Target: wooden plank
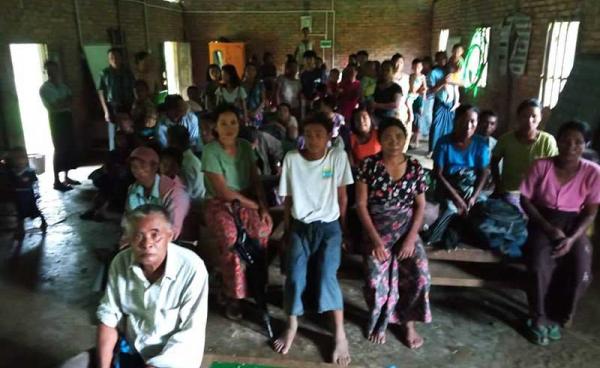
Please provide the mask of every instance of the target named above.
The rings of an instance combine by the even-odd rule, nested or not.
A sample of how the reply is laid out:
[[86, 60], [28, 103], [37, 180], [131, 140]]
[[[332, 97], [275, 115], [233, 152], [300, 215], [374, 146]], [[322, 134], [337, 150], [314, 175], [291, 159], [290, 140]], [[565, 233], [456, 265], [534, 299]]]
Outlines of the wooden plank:
[[490, 250], [486, 250], [462, 243], [460, 243], [457, 249], [448, 251], [449, 250], [441, 249], [436, 247], [428, 246], [426, 247], [427, 255], [430, 260], [441, 260], [465, 262], [484, 263], [498, 263], [502, 262], [504, 258]]
[[[284, 368], [303, 368], [307, 367], [322, 368], [334, 368], [339, 366], [333, 364], [302, 361], [296, 361], [290, 360], [282, 356], [275, 358], [265, 358], [245, 357], [211, 354], [205, 354], [201, 367], [202, 368], [210, 368], [211, 364], [215, 362], [233, 362], [247, 364], [256, 364]], [[352, 367], [359, 367], [353, 364]]]
[[524, 287], [524, 267], [519, 265], [495, 264], [489, 264], [448, 261], [430, 260], [429, 265], [432, 285], [447, 286], [472, 287], [507, 288], [515, 288], [520, 289]]

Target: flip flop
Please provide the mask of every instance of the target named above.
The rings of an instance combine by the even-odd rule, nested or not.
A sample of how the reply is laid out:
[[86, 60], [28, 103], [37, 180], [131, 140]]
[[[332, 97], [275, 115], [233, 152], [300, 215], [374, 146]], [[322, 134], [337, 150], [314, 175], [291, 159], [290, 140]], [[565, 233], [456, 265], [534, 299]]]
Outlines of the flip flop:
[[531, 342], [537, 345], [542, 346], [547, 346], [549, 343], [548, 332], [548, 328], [545, 326], [540, 326], [534, 325], [531, 319], [527, 321], [527, 326], [529, 335], [528, 337]]
[[560, 326], [557, 324], [553, 324], [547, 327], [547, 331], [548, 339], [551, 341], [557, 341], [561, 339], [562, 335], [560, 330]]

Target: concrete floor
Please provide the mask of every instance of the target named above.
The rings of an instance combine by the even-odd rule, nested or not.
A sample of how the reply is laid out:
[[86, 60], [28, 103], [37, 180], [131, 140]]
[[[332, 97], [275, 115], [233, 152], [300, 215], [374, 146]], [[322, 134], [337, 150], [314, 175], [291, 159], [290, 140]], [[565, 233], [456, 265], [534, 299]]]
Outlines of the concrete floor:
[[[119, 235], [118, 224], [83, 222], [77, 217], [88, 205], [93, 195], [93, 189], [89, 181], [75, 190], [64, 194], [52, 190], [49, 175], [42, 175], [42, 209], [50, 225], [45, 239], [36, 227], [37, 223], [30, 223], [27, 237], [22, 247], [16, 247], [9, 232], [0, 233], [0, 367], [54, 367], [69, 357], [93, 346], [95, 330], [93, 314], [100, 295], [94, 289], [101, 264], [97, 257], [98, 249], [112, 247]], [[355, 366], [372, 367], [525, 367], [600, 367], [600, 286], [595, 282], [582, 302], [573, 327], [564, 333], [564, 339], [546, 348], [536, 347], [525, 340], [520, 331], [527, 310], [523, 292], [443, 287], [433, 287], [431, 291], [433, 322], [429, 325], [418, 326], [425, 339], [424, 347], [414, 353], [399, 343], [391, 329], [386, 346], [373, 346], [363, 337], [361, 329], [366, 320], [366, 306], [363, 300], [360, 280], [345, 278], [342, 282], [346, 304], [346, 324]], [[243, 356], [279, 358], [268, 346], [252, 307], [246, 308], [246, 321], [235, 323], [225, 320], [213, 304], [210, 311], [207, 333], [206, 352]], [[330, 347], [329, 333], [322, 328], [328, 324], [314, 315], [302, 319], [300, 334], [288, 358], [307, 363], [326, 360]], [[282, 282], [274, 267], [270, 297], [276, 331], [282, 327], [281, 292], [279, 286]], [[74, 171], [72, 177], [82, 180], [86, 178], [91, 168]]]

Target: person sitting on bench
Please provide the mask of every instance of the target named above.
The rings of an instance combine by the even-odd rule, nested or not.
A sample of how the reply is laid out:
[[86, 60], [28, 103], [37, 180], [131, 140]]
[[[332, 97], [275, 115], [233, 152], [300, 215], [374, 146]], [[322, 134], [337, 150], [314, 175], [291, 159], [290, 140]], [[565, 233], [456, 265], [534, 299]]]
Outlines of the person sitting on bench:
[[591, 281], [592, 245], [586, 234], [588, 227], [593, 223], [600, 201], [600, 166], [581, 157], [590, 137], [590, 130], [586, 123], [571, 121], [562, 125], [557, 134], [559, 155], [554, 157], [541, 159], [534, 162], [520, 188], [522, 207], [529, 217], [529, 234], [525, 249], [525, 257], [529, 272], [529, 283], [528, 294], [530, 313], [528, 324], [531, 341], [542, 346], [561, 338], [560, 327], [571, 322], [577, 305]]
[[241, 124], [235, 105], [221, 105], [216, 112], [216, 124], [215, 133], [218, 139], [206, 145], [202, 157], [202, 166], [207, 194], [204, 211], [206, 224], [213, 232], [220, 251], [220, 269], [223, 280], [222, 294], [227, 300], [225, 313], [228, 318], [236, 320], [242, 318], [239, 301], [249, 296], [249, 291], [244, 266], [238, 253], [230, 248], [235, 244], [238, 233], [232, 210], [233, 201], [239, 201], [241, 222], [250, 237], [259, 240], [261, 247], [266, 248], [272, 228], [272, 222], [257, 167], [255, 154], [250, 143], [238, 137]]
[[[521, 209], [519, 198], [519, 186], [531, 164], [536, 159], [555, 156], [558, 152], [556, 142], [552, 135], [538, 129], [542, 118], [542, 104], [536, 99], [530, 99], [522, 101], [517, 110], [518, 126], [516, 130], [506, 133], [499, 138], [492, 153], [492, 161], [491, 168], [494, 179], [496, 193], [502, 196], [505, 200]], [[502, 161], [502, 165], [500, 169], [500, 161]]]
[[190, 199], [183, 184], [178, 180], [174, 180], [165, 175], [158, 175], [159, 163], [159, 156], [153, 149], [146, 147], [138, 147], [129, 155], [129, 160], [131, 172], [135, 178], [135, 182], [129, 187], [125, 207], [125, 212], [128, 213], [140, 206], [146, 204], [155, 204], [165, 206], [169, 212], [172, 220], [173, 226], [174, 239], [178, 238], [183, 226], [183, 223], [190, 207]]
[[187, 367], [192, 368], [200, 367], [204, 349], [209, 289], [207, 271], [201, 259], [191, 251], [170, 243], [174, 238], [174, 229], [169, 212], [162, 206], [147, 203], [128, 213], [124, 218], [125, 236], [128, 240], [130, 247], [118, 253], [111, 263], [106, 291], [97, 311], [99, 322], [97, 336], [97, 355], [99, 368]]
[[417, 234], [423, 222], [425, 207], [425, 193], [428, 187], [425, 178], [424, 170], [417, 160], [405, 155], [403, 150], [407, 137], [406, 128], [397, 118], [386, 118], [381, 122], [378, 132], [382, 147], [382, 152], [365, 158], [358, 170], [356, 190], [358, 215], [370, 241], [369, 253], [366, 258], [367, 272], [366, 292], [370, 313], [367, 335], [370, 341], [376, 344], [385, 344], [387, 323], [396, 323], [401, 324], [403, 341], [410, 349], [418, 349], [423, 343], [423, 338], [415, 331], [415, 321], [429, 323], [431, 319], [429, 300], [430, 277], [426, 252]]
[[433, 158], [434, 162], [434, 172], [437, 178], [438, 193], [441, 210], [440, 216], [423, 235], [424, 241], [431, 244], [439, 242], [442, 238], [451, 219], [456, 215], [466, 216], [475, 203], [486, 199], [482, 191], [489, 175], [490, 153], [486, 140], [482, 137], [475, 134], [478, 122], [478, 109], [473, 106], [466, 104], [460, 106], [456, 111], [453, 132], [440, 138], [434, 150]]

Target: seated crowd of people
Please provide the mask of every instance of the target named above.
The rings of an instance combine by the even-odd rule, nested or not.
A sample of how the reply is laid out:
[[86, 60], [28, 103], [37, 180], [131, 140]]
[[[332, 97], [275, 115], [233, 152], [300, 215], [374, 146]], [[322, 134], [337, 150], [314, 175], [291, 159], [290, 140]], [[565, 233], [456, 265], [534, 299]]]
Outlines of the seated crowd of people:
[[[591, 137], [588, 125], [578, 121], [565, 122], [554, 136], [539, 129], [543, 109], [536, 99], [523, 100], [516, 111], [517, 125], [496, 140], [493, 136], [498, 123], [495, 113], [459, 102], [457, 74], [461, 70], [462, 48], [458, 45], [449, 61], [444, 53], [437, 53], [435, 67], [429, 57], [412, 61], [412, 75], [404, 74], [404, 59], [399, 53], [381, 63], [369, 59], [366, 51], [357, 52], [342, 71], [317, 65], [314, 51], [304, 51], [298, 78], [299, 62], [291, 54], [280, 77], [268, 52], [262, 65], [248, 63], [241, 78], [233, 65], [209, 65], [206, 85], [188, 87], [188, 102], [178, 95], [170, 95], [157, 107], [144, 80], [132, 81], [134, 96], [129, 112], [104, 102], [107, 120], [116, 123], [115, 143], [104, 165], [91, 176], [99, 191], [92, 207], [81, 218], [102, 221], [108, 208], [124, 210], [124, 231], [120, 244], [123, 249], [111, 263], [106, 293], [99, 308], [98, 356], [106, 368], [113, 359], [115, 344], [119, 356], [136, 356], [142, 366], [200, 366], [207, 309], [207, 271], [187, 250], [168, 242], [184, 238], [186, 217], [195, 212], [210, 229], [219, 248], [219, 264], [208, 267], [221, 275], [220, 301], [227, 318], [242, 319], [240, 300], [257, 295], [250, 279], [257, 275], [247, 272], [255, 257], [266, 251], [274, 225], [269, 209], [282, 204], [284, 237], [279, 251], [285, 279], [282, 302], [287, 318], [286, 328], [272, 342], [274, 350], [284, 355], [291, 349], [298, 327], [298, 319], [307, 309], [332, 315], [334, 343], [330, 361], [340, 365], [350, 364], [350, 350], [344, 329], [343, 296], [337, 277], [344, 243], [364, 254], [365, 297], [369, 308], [365, 334], [372, 343], [384, 344], [389, 323], [401, 326], [401, 341], [412, 350], [424, 344], [414, 324], [432, 321], [429, 299], [430, 283], [426, 246], [441, 243], [455, 219], [471, 220], [479, 207], [493, 200], [505, 202], [527, 222], [527, 240], [522, 252], [528, 269], [529, 331], [532, 341], [542, 346], [561, 338], [561, 327], [569, 323], [591, 278], [591, 244], [586, 234], [600, 203], [600, 166], [581, 157]], [[419, 135], [429, 136], [432, 172], [406, 151], [419, 143]], [[440, 216], [429, 226], [424, 226], [427, 192], [440, 204]], [[355, 208], [362, 227], [362, 239], [352, 239], [347, 224], [348, 208]], [[14, 164], [6, 169], [17, 178], [24, 168]], [[239, 236], [241, 230], [253, 241], [253, 247]], [[314, 300], [305, 306], [306, 293]]]

